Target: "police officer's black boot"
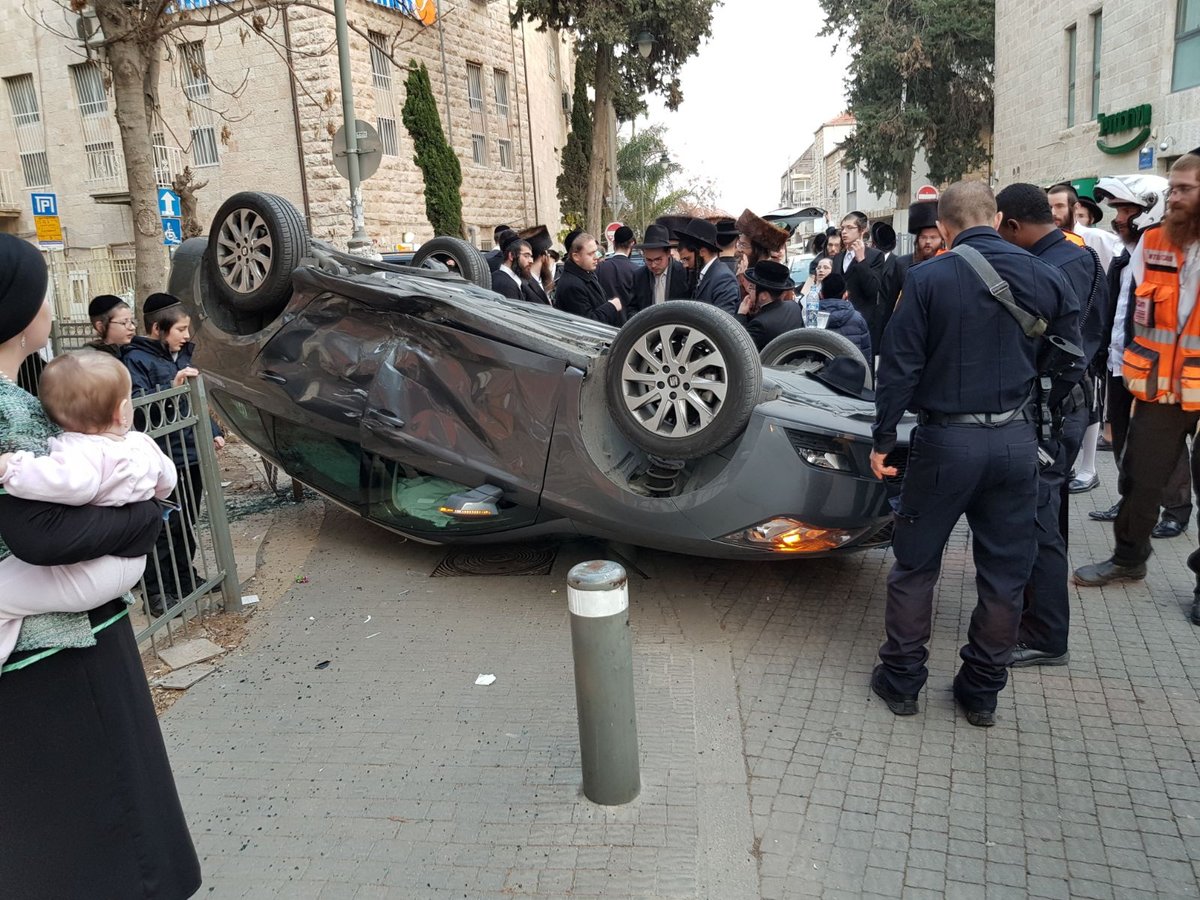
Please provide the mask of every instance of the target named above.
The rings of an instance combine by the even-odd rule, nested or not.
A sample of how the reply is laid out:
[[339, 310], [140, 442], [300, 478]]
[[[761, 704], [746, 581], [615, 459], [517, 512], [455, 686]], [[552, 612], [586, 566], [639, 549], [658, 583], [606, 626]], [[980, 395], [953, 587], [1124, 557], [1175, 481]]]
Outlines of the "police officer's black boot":
[[1190, 618], [1193, 625], [1200, 626], [1200, 586], [1194, 592], [1193, 601]]

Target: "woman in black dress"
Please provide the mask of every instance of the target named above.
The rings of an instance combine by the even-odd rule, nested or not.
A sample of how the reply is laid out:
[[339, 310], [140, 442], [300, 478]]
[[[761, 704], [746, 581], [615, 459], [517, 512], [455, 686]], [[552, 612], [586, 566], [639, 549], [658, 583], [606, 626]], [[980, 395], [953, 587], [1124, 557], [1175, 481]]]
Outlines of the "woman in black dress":
[[[185, 900], [201, 887], [199, 865], [184, 818], [125, 605], [114, 599], [76, 620], [36, 615], [23, 622], [22, 641], [0, 670], [0, 892], [6, 897], [55, 900]], [[116, 508], [58, 506], [0, 495], [0, 557], [10, 552], [36, 566], [68, 564], [108, 554], [135, 556], [151, 552], [163, 519], [153, 501]], [[47, 275], [41, 256], [29, 243], [0, 233], [0, 450], [27, 446], [52, 429], [35, 401], [14, 384], [23, 359], [46, 345], [50, 314], [44, 303]]]

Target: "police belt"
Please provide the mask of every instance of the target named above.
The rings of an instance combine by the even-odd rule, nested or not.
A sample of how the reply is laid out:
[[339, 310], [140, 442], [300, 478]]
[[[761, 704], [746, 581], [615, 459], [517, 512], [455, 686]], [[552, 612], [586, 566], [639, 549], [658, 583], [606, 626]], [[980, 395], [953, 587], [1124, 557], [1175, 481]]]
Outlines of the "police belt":
[[1075, 384], [1067, 395], [1062, 400], [1059, 405], [1059, 411], [1061, 415], [1068, 415], [1090, 405], [1090, 399], [1086, 390], [1081, 384]]
[[1026, 402], [1020, 406], [1008, 411], [992, 413], [945, 413], [929, 410], [920, 410], [917, 415], [919, 425], [966, 425], [988, 427], [998, 427], [1015, 422], [1034, 422], [1033, 414]]

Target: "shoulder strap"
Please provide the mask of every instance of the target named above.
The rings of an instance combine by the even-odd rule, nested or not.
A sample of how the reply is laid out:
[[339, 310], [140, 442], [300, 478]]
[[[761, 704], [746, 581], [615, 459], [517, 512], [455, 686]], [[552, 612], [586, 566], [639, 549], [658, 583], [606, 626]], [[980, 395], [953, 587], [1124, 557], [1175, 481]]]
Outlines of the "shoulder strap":
[[1048, 326], [1047, 321], [1043, 318], [1032, 315], [1017, 304], [1007, 283], [998, 274], [979, 251], [967, 244], [961, 244], [949, 250], [964, 260], [984, 283], [993, 297], [1018, 323], [1027, 337], [1036, 338], [1044, 334]]

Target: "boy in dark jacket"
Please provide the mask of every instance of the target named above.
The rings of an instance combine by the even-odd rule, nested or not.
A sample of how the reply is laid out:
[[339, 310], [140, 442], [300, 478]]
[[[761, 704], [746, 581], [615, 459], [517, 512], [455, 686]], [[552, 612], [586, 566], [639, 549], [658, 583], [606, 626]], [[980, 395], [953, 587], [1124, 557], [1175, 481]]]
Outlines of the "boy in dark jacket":
[[864, 317], [844, 296], [846, 290], [844, 277], [832, 272], [822, 283], [822, 293], [819, 305], [820, 311], [830, 314], [825, 328], [840, 334], [850, 340], [856, 345], [871, 366], [873, 359], [869, 328]]
[[[205, 427], [202, 423], [157, 439], [161, 447], [173, 459], [179, 474], [178, 503], [184, 510], [171, 512], [156, 544], [154, 558], [148, 560], [145, 575], [148, 600], [153, 613], [160, 615], [183, 596], [191, 593], [202, 580], [192, 566], [196, 547], [195, 524], [203, 489], [194, 432]], [[168, 293], [154, 293], [142, 304], [146, 336], [135, 336], [123, 358], [131, 376], [134, 398], [185, 385], [186, 379], [200, 374], [191, 364], [194, 345], [190, 339], [190, 319], [178, 299]], [[224, 447], [224, 439], [215, 423], [209, 422], [216, 449]], [[158, 426], [161, 413], [152, 406], [150, 426]], [[185, 400], [181, 400], [180, 415], [189, 415]], [[171, 419], [174, 410], [164, 410]], [[145, 428], [144, 419], [137, 427]]]

